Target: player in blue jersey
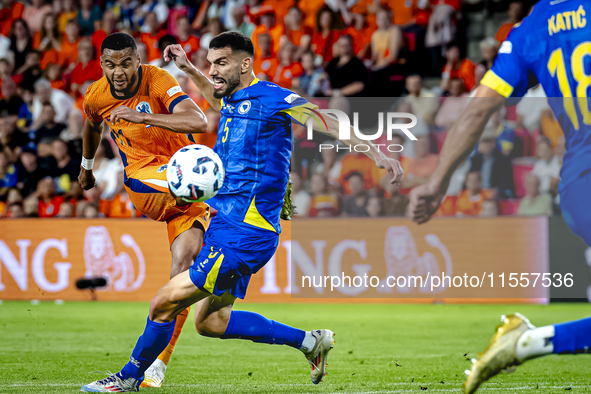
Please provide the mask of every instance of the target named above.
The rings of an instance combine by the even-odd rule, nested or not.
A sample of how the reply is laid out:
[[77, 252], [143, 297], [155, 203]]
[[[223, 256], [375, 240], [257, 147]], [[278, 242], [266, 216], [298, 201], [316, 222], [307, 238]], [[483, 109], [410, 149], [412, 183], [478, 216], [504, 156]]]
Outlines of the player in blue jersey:
[[[588, 98], [591, 79], [591, 0], [542, 0], [534, 8], [531, 14], [515, 27], [501, 46], [493, 67], [484, 77], [476, 94], [449, 132], [441, 152], [439, 166], [427, 184], [412, 190], [410, 198], [410, 215], [419, 224], [429, 220], [441, 203], [453, 173], [474, 148], [490, 116], [507, 102], [514, 102], [525, 94], [529, 87], [539, 82], [549, 98], [549, 104], [565, 133], [567, 151], [564, 157], [559, 190], [563, 215], [570, 228], [591, 246], [591, 210], [588, 203], [591, 192], [591, 115]], [[490, 344], [474, 363], [464, 385], [464, 392], [469, 393], [476, 391], [480, 384], [504, 369], [542, 355], [587, 352], [591, 349], [591, 318], [535, 329], [523, 315], [515, 314], [501, 319], [503, 323], [498, 329]]]
[[[277, 247], [281, 229], [279, 221], [288, 182], [292, 142], [292, 122], [304, 124], [314, 106], [296, 94], [272, 83], [257, 81], [252, 70], [254, 51], [251, 40], [240, 33], [228, 32], [217, 36], [211, 41], [208, 56], [212, 81], [190, 63], [180, 44], [165, 48], [165, 60], [171, 59], [194, 81], [213, 108], [221, 111], [217, 142], [214, 149], [223, 161], [226, 176], [223, 187], [215, 197], [207, 202], [219, 211], [206, 232], [202, 250], [189, 270], [176, 276], [158, 292], [151, 303], [145, 331], [136, 344], [129, 361], [120, 372], [83, 387], [82, 392], [137, 392], [145, 371], [167, 345], [173, 332], [176, 316], [190, 305], [197, 303], [195, 313], [197, 330], [202, 335], [224, 339], [235, 338], [270, 344], [284, 344], [301, 350], [310, 363], [312, 383], [318, 384], [325, 374], [327, 355], [333, 344], [333, 333], [329, 330], [305, 331], [282, 324], [252, 312], [231, 310], [236, 298], [244, 298], [251, 275], [257, 272], [271, 259]], [[388, 169], [394, 183], [400, 183], [404, 174], [399, 163], [375, 149], [367, 152], [379, 167]], [[328, 117], [323, 119], [327, 127], [314, 127], [334, 138], [338, 137], [339, 125], [336, 118]], [[368, 144], [355, 136], [344, 142], [350, 144]]]

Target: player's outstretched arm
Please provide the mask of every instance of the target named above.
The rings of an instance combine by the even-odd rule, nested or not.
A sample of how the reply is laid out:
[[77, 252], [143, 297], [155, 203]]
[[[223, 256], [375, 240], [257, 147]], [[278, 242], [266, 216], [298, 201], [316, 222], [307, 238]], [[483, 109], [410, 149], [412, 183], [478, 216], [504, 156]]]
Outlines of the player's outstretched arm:
[[114, 124], [122, 120], [128, 121], [133, 123], [149, 125], [166, 129], [173, 132], [187, 134], [200, 133], [205, 132], [207, 125], [207, 118], [201, 109], [190, 99], [187, 99], [182, 101], [174, 107], [172, 114], [155, 114], [139, 112], [125, 106], [118, 107], [112, 111], [110, 115], [111, 121]]
[[[386, 169], [392, 177], [391, 183], [399, 185], [403, 181], [404, 173], [399, 161], [388, 157], [377, 148], [371, 141], [361, 140], [355, 134], [351, 126], [351, 139], [347, 140], [339, 140], [349, 146], [354, 146], [359, 144], [370, 145], [372, 149], [364, 153], [373, 160], [378, 167]], [[339, 123], [337, 119], [331, 116], [323, 116], [323, 118], [326, 123], [327, 127], [326, 129], [316, 122], [313, 122], [313, 129], [329, 136], [335, 139], [339, 139]]]
[[78, 180], [83, 190], [88, 190], [94, 187], [95, 183], [95, 179], [92, 173], [92, 166], [96, 152], [101, 141], [102, 127], [102, 123], [95, 123], [88, 119], [87, 119], [84, 125], [83, 132], [83, 155], [80, 173]]
[[167, 46], [164, 51], [164, 57], [165, 61], [173, 60], [178, 68], [187, 74], [197, 86], [200, 92], [214, 109], [220, 112], [221, 104], [219, 99], [214, 98], [213, 93], [214, 93], [213, 82], [201, 71], [196, 68], [189, 60], [181, 45], [176, 44]]
[[461, 114], [449, 131], [441, 151], [438, 167], [427, 183], [412, 190], [410, 194], [409, 214], [412, 220], [420, 224], [427, 222], [437, 210], [447, 190], [452, 175], [459, 165], [465, 160], [476, 145], [491, 115], [499, 109], [505, 103], [506, 99], [496, 91], [482, 84], [478, 89], [475, 96]]

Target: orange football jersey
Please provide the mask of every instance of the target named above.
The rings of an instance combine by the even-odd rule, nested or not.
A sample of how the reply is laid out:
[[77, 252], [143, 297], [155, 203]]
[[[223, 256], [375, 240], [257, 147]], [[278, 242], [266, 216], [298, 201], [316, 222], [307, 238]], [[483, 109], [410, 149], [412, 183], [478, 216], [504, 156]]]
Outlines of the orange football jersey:
[[149, 65], [141, 65], [138, 74], [139, 82], [136, 90], [125, 97], [118, 97], [113, 94], [111, 87], [105, 76], [91, 85], [86, 93], [84, 101], [84, 110], [88, 118], [95, 123], [105, 121], [111, 131], [111, 137], [116, 143], [120, 150], [126, 177], [132, 177], [141, 168], [152, 165], [167, 164], [171, 156], [182, 147], [195, 143], [191, 135], [176, 133], [159, 127], [122, 121], [115, 125], [110, 122], [111, 111], [120, 106], [126, 106], [139, 112], [161, 114], [172, 114], [175, 106], [182, 101], [190, 99], [188, 95], [184, 93], [176, 80], [170, 73], [158, 67]]

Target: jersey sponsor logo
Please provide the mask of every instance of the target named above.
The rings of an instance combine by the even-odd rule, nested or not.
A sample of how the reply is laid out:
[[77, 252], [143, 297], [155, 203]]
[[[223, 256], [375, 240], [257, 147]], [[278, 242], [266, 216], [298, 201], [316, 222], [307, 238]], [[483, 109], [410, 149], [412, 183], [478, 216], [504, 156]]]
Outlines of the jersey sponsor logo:
[[147, 113], [151, 114], [153, 113], [151, 109], [150, 105], [148, 102], [142, 101], [136, 106], [135, 110], [140, 113]]
[[180, 86], [176, 86], [174, 87], [169, 89], [167, 92], [169, 96], [170, 97], [171, 97], [175, 94], [182, 91], [182, 90]]
[[290, 104], [298, 98], [300, 98], [300, 96], [298, 94], [292, 93], [284, 99], [288, 104]]
[[548, 20], [548, 31], [550, 36], [559, 32], [568, 30], [584, 28], [586, 25], [586, 12], [583, 6], [581, 4], [578, 9], [574, 10], [557, 13], [551, 16]]
[[241, 102], [238, 107], [238, 112], [241, 114], [246, 114], [251, 108], [251, 104], [250, 100], [246, 100], [246, 101]]
[[506, 54], [510, 54], [512, 51], [512, 43], [509, 41], [504, 41], [499, 49], [499, 54], [503, 53]]

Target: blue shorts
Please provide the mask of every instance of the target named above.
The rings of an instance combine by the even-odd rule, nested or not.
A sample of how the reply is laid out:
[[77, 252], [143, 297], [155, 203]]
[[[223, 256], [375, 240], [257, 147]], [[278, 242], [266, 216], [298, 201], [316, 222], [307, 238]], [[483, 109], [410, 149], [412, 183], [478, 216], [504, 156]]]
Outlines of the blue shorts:
[[587, 245], [591, 246], [591, 210], [589, 202], [589, 197], [591, 194], [591, 171], [586, 171], [574, 181], [569, 184], [566, 188], [560, 192], [560, 204], [563, 216], [567, 224], [572, 231], [583, 239]]
[[211, 222], [205, 234], [204, 245], [199, 254], [190, 268], [189, 272], [192, 282], [200, 289], [221, 297], [228, 289], [233, 296], [244, 299], [251, 275], [259, 271], [273, 256], [277, 248], [279, 240], [279, 235], [273, 232], [265, 230], [249, 229], [233, 225], [216, 216]]

